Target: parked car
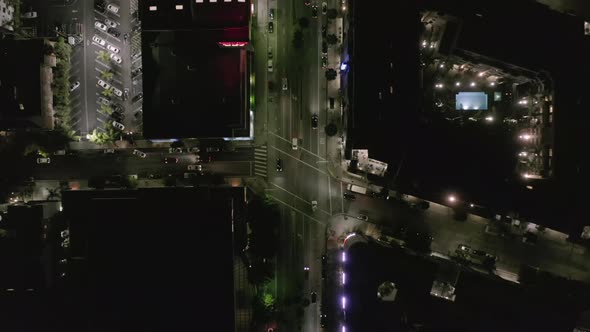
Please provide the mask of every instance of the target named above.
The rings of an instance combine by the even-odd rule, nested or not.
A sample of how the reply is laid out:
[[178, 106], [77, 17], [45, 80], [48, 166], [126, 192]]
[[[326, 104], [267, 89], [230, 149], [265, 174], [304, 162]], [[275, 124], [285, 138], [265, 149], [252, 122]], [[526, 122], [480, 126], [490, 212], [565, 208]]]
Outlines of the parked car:
[[327, 42], [323, 41], [325, 42], [322, 42], [322, 54], [323, 56], [327, 56], [328, 48]]
[[285, 77], [283, 78], [282, 79], [282, 90], [284, 91], [288, 90], [288, 85], [287, 78]]
[[143, 93], [141, 92], [132, 98], [132, 102], [136, 102], [141, 99], [143, 98]]
[[107, 99], [103, 97], [98, 97], [98, 101], [99, 103], [104, 105], [106, 106], [110, 106], [111, 104], [111, 102]]
[[349, 201], [354, 201], [356, 198], [356, 196], [352, 194], [348, 193], [343, 193], [343, 195], [344, 199], [351, 200]]
[[169, 153], [181, 153], [183, 152], [182, 148], [178, 147], [176, 148], [170, 147], [169, 149]]
[[112, 112], [110, 116], [117, 121], [119, 121], [119, 122], [124, 120], [124, 114], [123, 114], [119, 112]]
[[192, 165], [188, 165], [187, 170], [192, 171], [202, 171], [202, 165], [198, 164], [194, 164]]
[[125, 128], [126, 127], [122, 124], [116, 121], [112, 121], [112, 123], [113, 127], [114, 127], [120, 130], [124, 130]]
[[123, 94], [124, 93], [120, 90], [114, 87], [111, 87], [111, 89], [115, 95], [118, 95], [116, 96], [121, 97]]
[[311, 123], [312, 129], [317, 129], [318, 125], [319, 119], [317, 114], [313, 114], [311, 119]]
[[106, 32], [108, 29], [108, 27], [104, 24], [98, 21], [95, 21], [94, 27], [98, 29]]
[[112, 106], [111, 106], [114, 112], [118, 112], [122, 113], [123, 111], [123, 109], [121, 105], [119, 104], [112, 104]]
[[108, 28], [107, 32], [115, 37], [119, 37], [120, 36], [120, 32], [117, 30], [113, 28]]
[[217, 147], [207, 147], [206, 150], [206, 152], [218, 152], [221, 150]]
[[163, 157], [163, 161], [166, 165], [167, 164], [171, 163], [174, 164], [178, 163], [178, 158], [170, 157], [165, 157], [164, 159]]
[[282, 172], [283, 170], [283, 163], [282, 159], [278, 158], [276, 161], [276, 168], [277, 172]]
[[368, 221], [369, 217], [368, 219], [368, 216], [361, 214], [359, 214], [356, 218], [360, 220], [367, 221]]
[[111, 53], [110, 56], [111, 59], [117, 63], [120, 64], [122, 63], [122, 58], [119, 56], [113, 53]]
[[103, 150], [103, 153], [107, 154], [111, 154], [115, 153], [115, 150], [112, 148], [107, 148]]
[[328, 3], [324, 2], [322, 4], [322, 14], [325, 15], [327, 14], [327, 4]]
[[95, 35], [96, 36], [93, 36], [92, 40], [101, 46], [105, 46], [106, 45], [106, 41], [103, 39]]
[[39, 157], [41, 158], [37, 158], [37, 164], [49, 164], [51, 160], [50, 159], [49, 157]]
[[70, 92], [74, 91], [76, 89], [80, 86], [80, 82], [78, 81], [75, 82], [70, 85]]
[[321, 61], [322, 68], [325, 69], [328, 67], [328, 60], [327, 56], [322, 56]]
[[187, 151], [190, 153], [196, 153], [200, 152], [200, 148], [198, 147], [191, 147], [190, 149], [189, 147]]
[[111, 88], [110, 84], [109, 84], [104, 81], [100, 79], [98, 81], [98, 85], [105, 89], [107, 89]]
[[107, 18], [106, 20], [105, 18], [105, 25], [106, 25], [112, 28], [116, 28], [117, 27], [117, 23], [114, 21]]
[[135, 149], [133, 151], [134, 156], [135, 155], [137, 155], [141, 157], [142, 158], [146, 158], [147, 154], [139, 150]]
[[316, 200], [312, 200], [311, 203], [311, 207], [313, 212], [315, 212], [317, 209], [318, 202]]
[[318, 10], [317, 5], [314, 4], [312, 7], [312, 16], [313, 18], [317, 18], [318, 14]]
[[268, 31], [269, 33], [273, 33], [274, 29], [274, 23], [272, 22], [268, 22]]
[[109, 44], [108, 46], [107, 44], [107, 49], [112, 52], [116, 54], [117, 54], [121, 51], [116, 47], [114, 46]]
[[112, 12], [113, 13], [117, 14], [119, 10], [119, 7], [116, 5], [112, 4], [108, 4], [107, 6], [107, 10]]

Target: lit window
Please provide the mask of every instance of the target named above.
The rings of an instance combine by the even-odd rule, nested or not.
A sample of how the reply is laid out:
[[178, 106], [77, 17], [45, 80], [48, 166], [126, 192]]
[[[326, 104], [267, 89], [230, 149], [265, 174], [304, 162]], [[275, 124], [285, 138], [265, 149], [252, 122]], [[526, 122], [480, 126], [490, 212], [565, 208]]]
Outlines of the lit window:
[[210, 0], [210, 3], [215, 3], [218, 1], [216, 0]]
[[224, 0], [224, 2], [231, 2], [233, 0]]
[[245, 0], [238, 0], [238, 2], [245, 2]]
[[203, 3], [203, 0], [195, 0], [196, 3]]
[[157, 6], [149, 6], [149, 11], [157, 11]]
[[176, 10], [182, 10], [183, 9], [183, 5], [177, 5], [175, 6]]

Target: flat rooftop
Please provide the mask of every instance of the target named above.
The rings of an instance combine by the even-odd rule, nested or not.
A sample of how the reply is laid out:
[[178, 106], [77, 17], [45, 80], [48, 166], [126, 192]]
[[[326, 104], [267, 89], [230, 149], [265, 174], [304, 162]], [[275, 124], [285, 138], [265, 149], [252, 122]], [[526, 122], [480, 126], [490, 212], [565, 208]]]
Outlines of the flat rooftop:
[[[63, 193], [63, 208], [70, 225], [71, 250], [72, 256], [81, 257], [79, 265], [71, 266], [70, 277], [74, 286], [79, 288], [73, 315], [80, 318], [80, 324], [92, 324], [97, 315], [101, 324], [107, 322], [113, 331], [133, 325], [135, 330], [165, 331], [188, 330], [233, 331], [235, 327], [234, 298], [232, 209], [239, 204], [241, 188], [154, 188], [147, 190], [131, 190], [69, 191]], [[219, 317], [223, 312], [223, 319], [217, 320], [212, 317]]]

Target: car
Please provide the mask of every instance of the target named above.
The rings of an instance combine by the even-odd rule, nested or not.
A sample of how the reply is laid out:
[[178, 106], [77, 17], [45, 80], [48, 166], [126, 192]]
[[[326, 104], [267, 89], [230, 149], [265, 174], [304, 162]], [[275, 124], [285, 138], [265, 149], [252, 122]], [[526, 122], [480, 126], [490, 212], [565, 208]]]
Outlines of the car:
[[110, 116], [117, 121], [123, 121], [125, 117], [123, 116], [125, 115], [119, 112], [112, 112]]
[[269, 11], [269, 21], [273, 21], [274, 19], [275, 9], [273, 8], [272, 7]]
[[354, 201], [356, 198], [356, 196], [352, 194], [348, 193], [343, 193], [343, 195], [344, 199], [351, 200], [349, 201]]
[[111, 11], [113, 13], [117, 14], [119, 10], [119, 7], [116, 5], [112, 4], [108, 4], [107, 6], [107, 10]]
[[93, 41], [101, 46], [105, 46], [106, 45], [106, 41], [103, 39], [95, 35], [92, 39]]
[[276, 164], [276, 168], [277, 172], [282, 172], [283, 170], [283, 163], [282, 159], [278, 158], [277, 157]]
[[100, 79], [98, 81], [98, 85], [105, 89], [108, 89], [112, 87], [107, 83], [104, 81]]
[[202, 165], [198, 164], [194, 164], [192, 165], [188, 165], [187, 170], [192, 171], [202, 171]]
[[312, 8], [312, 16], [313, 18], [317, 18], [318, 14], [318, 10], [317, 5], [313, 5]]
[[273, 59], [273, 55], [272, 48], [269, 48], [268, 53], [268, 59]]
[[360, 220], [367, 221], [368, 221], [369, 217], [368, 219], [368, 216], [361, 214], [359, 214], [356, 218]]
[[111, 106], [114, 112], [116, 112], [123, 113], [123, 109], [121, 105], [119, 104], [112, 104], [112, 106]]
[[311, 303], [316, 303], [317, 301], [317, 296], [316, 292], [312, 292], [311, 295]]
[[108, 29], [108, 27], [104, 24], [98, 21], [95, 21], [94, 27], [98, 29], [106, 32]]
[[178, 158], [170, 157], [166, 157], [162, 159], [165, 164], [174, 164], [178, 163]]
[[322, 56], [321, 61], [322, 68], [325, 69], [328, 67], [328, 60], [327, 56]]
[[113, 120], [112, 123], [113, 127], [114, 127], [120, 130], [124, 130], [125, 128], [126, 127], [122, 124], [118, 122]]
[[117, 27], [117, 23], [116, 22], [111, 20], [107, 18], [104, 23], [108, 26], [112, 28], [116, 28]]
[[308, 267], [310, 266], [304, 266], [304, 275], [305, 279], [308, 279], [309, 275], [310, 268]]
[[120, 52], [120, 50], [116, 47], [112, 45], [108, 44], [110, 45], [107, 45], [107, 49], [112, 52], [116, 54]]
[[70, 85], [70, 92], [74, 91], [76, 89], [80, 86], [80, 82], [78, 81], [75, 82]]
[[120, 97], [124, 94], [123, 93], [121, 90], [114, 87], [111, 87], [111, 89], [115, 95], [118, 95], [116, 96]]
[[206, 150], [206, 152], [218, 152], [221, 150], [217, 147], [207, 147]]
[[327, 42], [323, 41], [325, 42], [322, 42], [322, 54], [323, 56], [327, 56], [328, 48]]
[[37, 164], [49, 164], [51, 160], [50, 159], [49, 157], [39, 157], [41, 158], [37, 158]]
[[292, 137], [292, 150], [297, 150], [298, 148], [298, 138], [294, 137], [293, 139]]
[[273, 22], [269, 22], [268, 25], [268, 31], [269, 33], [273, 33], [274, 29], [274, 24]]
[[267, 61], [268, 63], [267, 68], [268, 66], [268, 72], [273, 72], [273, 61], [272, 59], [268, 59]]
[[324, 2], [322, 4], [322, 14], [325, 15], [327, 14], [327, 4], [328, 3]]
[[106, 106], [110, 106], [111, 104], [111, 102], [107, 99], [103, 97], [98, 97], [98, 101], [99, 103], [104, 105]]
[[105, 5], [104, 1], [95, 1], [95, 9], [98, 11], [103, 12], [105, 9]]
[[325, 38], [326, 38], [327, 32], [327, 27], [324, 23], [324, 25], [322, 25], [322, 37]]
[[134, 156], [135, 155], [137, 155], [142, 158], [146, 158], [147, 154], [139, 150], [135, 149], [133, 151]]
[[110, 56], [111, 59], [117, 63], [120, 64], [122, 63], [122, 61], [121, 57], [113, 53], [111, 53]]
[[304, 0], [304, 5], [307, 6], [311, 5], [311, 1], [309, 0]]
[[317, 114], [313, 114], [311, 118], [311, 123], [312, 129], [317, 129], [318, 125], [319, 119]]
[[170, 147], [169, 149], [169, 153], [181, 153], [183, 152], [182, 148], [178, 147], [176, 148]]
[[120, 32], [117, 30], [113, 28], [108, 28], [107, 32], [115, 37], [119, 37], [120, 36]]
[[288, 90], [287, 78], [285, 77], [286, 78], [282, 78], [282, 90], [284, 91]]
[[130, 89], [126, 88], [124, 90], [124, 100], [126, 100], [128, 98], [129, 94], [129, 90]]
[[105, 148], [103, 151], [104, 154], [111, 154], [115, 153], [115, 150], [112, 148]]
[[143, 98], [143, 94], [141, 91], [140, 93], [136, 95], [132, 98], [132, 102], [135, 102]]
[[311, 203], [311, 207], [313, 212], [315, 212], [317, 209], [318, 202], [316, 200], [312, 200]]
[[198, 147], [190, 147], [192, 148], [188, 148], [187, 151], [190, 153], [196, 153], [200, 152], [200, 148]]
[[132, 76], [136, 76], [142, 73], [142, 69], [141, 67], [133, 70], [132, 71]]

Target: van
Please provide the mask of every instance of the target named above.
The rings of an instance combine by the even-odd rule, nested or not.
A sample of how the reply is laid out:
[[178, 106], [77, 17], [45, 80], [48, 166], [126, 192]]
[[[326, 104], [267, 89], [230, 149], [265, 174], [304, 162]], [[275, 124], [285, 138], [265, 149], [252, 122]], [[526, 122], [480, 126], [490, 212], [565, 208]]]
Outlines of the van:
[[335, 98], [331, 97], [329, 99], [329, 105], [330, 109], [334, 109], [334, 99]]
[[272, 59], [268, 59], [268, 72], [273, 72], [273, 63]]
[[298, 138], [292, 138], [292, 148], [293, 150], [297, 150], [298, 148]]

